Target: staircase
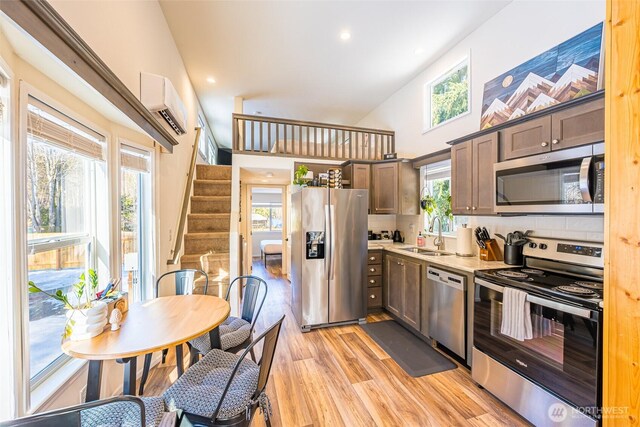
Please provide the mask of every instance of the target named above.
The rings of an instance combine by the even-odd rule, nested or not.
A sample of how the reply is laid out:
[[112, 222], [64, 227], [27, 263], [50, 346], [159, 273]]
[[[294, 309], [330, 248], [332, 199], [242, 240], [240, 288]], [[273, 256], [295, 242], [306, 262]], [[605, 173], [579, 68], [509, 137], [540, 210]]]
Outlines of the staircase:
[[193, 183], [193, 193], [190, 199], [190, 212], [187, 216], [187, 225], [184, 237], [184, 252], [180, 259], [181, 268], [195, 268], [204, 270], [209, 275], [209, 294], [224, 297], [229, 283], [229, 256], [231, 197], [231, 166], [196, 165], [196, 177]]

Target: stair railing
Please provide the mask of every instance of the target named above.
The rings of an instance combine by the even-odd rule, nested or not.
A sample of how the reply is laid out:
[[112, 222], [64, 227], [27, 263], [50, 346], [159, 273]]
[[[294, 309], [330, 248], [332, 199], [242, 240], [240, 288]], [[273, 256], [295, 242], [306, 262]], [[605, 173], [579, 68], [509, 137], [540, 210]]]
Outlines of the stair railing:
[[184, 191], [178, 226], [176, 230], [176, 239], [172, 250], [170, 259], [167, 260], [167, 265], [174, 265], [178, 263], [182, 247], [187, 216], [189, 209], [190, 200], [194, 178], [195, 178], [196, 163], [198, 154], [198, 148], [201, 131], [201, 127], [195, 127], [196, 132], [195, 139], [192, 150], [191, 160]]

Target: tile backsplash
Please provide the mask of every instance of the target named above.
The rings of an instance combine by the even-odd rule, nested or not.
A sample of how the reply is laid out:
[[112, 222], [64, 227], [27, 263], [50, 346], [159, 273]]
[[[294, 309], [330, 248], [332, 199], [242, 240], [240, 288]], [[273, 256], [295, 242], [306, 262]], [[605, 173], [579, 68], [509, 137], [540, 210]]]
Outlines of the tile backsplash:
[[396, 228], [396, 215], [368, 215], [368, 229], [375, 233], [379, 233], [383, 230], [389, 231], [391, 235]]
[[[533, 230], [532, 235], [536, 236], [575, 240], [604, 242], [604, 216], [573, 216], [541, 215], [539, 216], [521, 216], [511, 217], [489, 216], [470, 216], [465, 220], [471, 228], [482, 226], [486, 227], [492, 236], [496, 233], [505, 235], [510, 232], [518, 230], [522, 231]], [[405, 242], [409, 244], [415, 244], [418, 231], [423, 231], [422, 217], [418, 215], [398, 215], [395, 219], [397, 227], [405, 237]], [[451, 251], [456, 251], [456, 237], [445, 237], [445, 245], [444, 250]], [[433, 247], [433, 236], [427, 236], [427, 247]], [[498, 239], [498, 243], [502, 244], [502, 240]]]

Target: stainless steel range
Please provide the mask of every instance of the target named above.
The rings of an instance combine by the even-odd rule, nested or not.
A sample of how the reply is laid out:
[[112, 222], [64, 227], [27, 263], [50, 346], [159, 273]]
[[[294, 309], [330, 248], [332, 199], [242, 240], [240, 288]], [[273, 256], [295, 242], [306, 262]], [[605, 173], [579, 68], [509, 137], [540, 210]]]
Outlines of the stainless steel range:
[[[590, 426], [598, 424], [601, 402], [602, 341], [603, 243], [567, 241], [532, 237], [530, 242], [524, 249], [525, 266], [517, 268], [478, 271], [475, 278], [474, 335], [472, 374], [474, 380], [506, 403], [535, 425]], [[503, 294], [509, 286], [527, 292], [526, 300], [531, 318], [531, 338], [520, 341], [502, 334]]]

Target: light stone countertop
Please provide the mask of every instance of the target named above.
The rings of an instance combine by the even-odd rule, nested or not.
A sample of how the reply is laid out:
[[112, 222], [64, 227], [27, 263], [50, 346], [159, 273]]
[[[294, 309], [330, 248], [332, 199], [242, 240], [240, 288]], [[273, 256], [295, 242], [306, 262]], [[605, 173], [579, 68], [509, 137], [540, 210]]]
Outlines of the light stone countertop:
[[[481, 261], [478, 256], [468, 257], [461, 257], [456, 255], [442, 256], [431, 256], [415, 253], [408, 251], [402, 249], [405, 248], [415, 247], [416, 246], [402, 243], [379, 243], [379, 241], [369, 241], [369, 250], [380, 249], [426, 261], [440, 266], [463, 271], [473, 273], [477, 270], [504, 268], [511, 268], [515, 266], [505, 264], [500, 261]], [[432, 248], [423, 248], [427, 250]]]

